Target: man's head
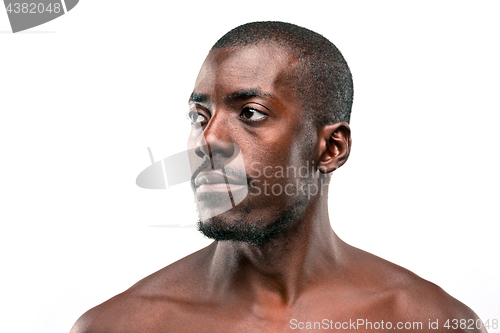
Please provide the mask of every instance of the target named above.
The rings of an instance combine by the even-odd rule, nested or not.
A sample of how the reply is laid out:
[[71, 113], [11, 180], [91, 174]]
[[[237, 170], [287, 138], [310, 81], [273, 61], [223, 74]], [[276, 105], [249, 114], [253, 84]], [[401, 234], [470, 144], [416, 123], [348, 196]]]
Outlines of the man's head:
[[[195, 167], [193, 185], [200, 215], [199, 229], [207, 236], [221, 240], [235, 240], [261, 244], [300, 223], [308, 209], [322, 200], [326, 204], [329, 173], [343, 164], [349, 155], [350, 143], [349, 118], [352, 99], [352, 81], [348, 67], [339, 51], [325, 38], [309, 30], [281, 22], [255, 22], [238, 27], [221, 38], [213, 47], [202, 66], [190, 99], [190, 117], [193, 123], [189, 144], [195, 153], [191, 160]], [[217, 216], [205, 213], [215, 211], [227, 203], [228, 192], [232, 208]], [[243, 156], [239, 168], [234, 162], [238, 153]], [[235, 199], [242, 193], [247, 196], [238, 204]], [[246, 184], [250, 187], [248, 195], [244, 192]]]

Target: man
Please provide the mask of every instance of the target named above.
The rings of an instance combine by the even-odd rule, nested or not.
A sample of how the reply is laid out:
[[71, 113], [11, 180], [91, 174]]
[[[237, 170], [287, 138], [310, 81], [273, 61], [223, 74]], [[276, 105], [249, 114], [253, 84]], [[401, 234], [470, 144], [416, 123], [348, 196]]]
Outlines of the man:
[[476, 314], [437, 286], [396, 265], [344, 243], [331, 229], [327, 204], [328, 185], [331, 173], [346, 162], [351, 148], [349, 121], [353, 92], [351, 75], [347, 64], [335, 46], [322, 36], [301, 27], [279, 22], [255, 22], [235, 28], [220, 39], [209, 53], [200, 71], [190, 98], [190, 116], [193, 126], [189, 142], [193, 174], [192, 183], [200, 217], [198, 225], [201, 232], [216, 240], [211, 245], [152, 274], [122, 293], [85, 313], [74, 326], [72, 332], [285, 332], [297, 330], [320, 331], [326, 330], [393, 331], [486, 332]]

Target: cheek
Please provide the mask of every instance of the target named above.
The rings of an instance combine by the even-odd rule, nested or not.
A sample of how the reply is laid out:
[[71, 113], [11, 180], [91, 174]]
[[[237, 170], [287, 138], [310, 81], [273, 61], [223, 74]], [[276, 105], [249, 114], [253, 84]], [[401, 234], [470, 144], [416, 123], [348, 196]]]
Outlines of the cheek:
[[[303, 129], [294, 128], [290, 127], [295, 124], [292, 118], [289, 122], [284, 123], [278, 128], [274, 128], [267, 131], [261, 131], [258, 137], [247, 137], [246, 140], [238, 140], [237, 144], [240, 146], [245, 164], [247, 174], [253, 179], [260, 178], [267, 169], [267, 175], [273, 170], [286, 169], [289, 167], [293, 167], [302, 165], [303, 160], [306, 156], [303, 155], [303, 138], [301, 138]], [[284, 177], [278, 175], [277, 179], [273, 180], [266, 177], [270, 182], [282, 182]]]
[[276, 184], [278, 183], [285, 184], [290, 182], [290, 178], [293, 178], [293, 174], [287, 174], [287, 168], [294, 165], [290, 159], [290, 154], [284, 150], [268, 150], [266, 151], [262, 150], [262, 152], [253, 155], [245, 161], [246, 170], [249, 177], [260, 187], [266, 184]]

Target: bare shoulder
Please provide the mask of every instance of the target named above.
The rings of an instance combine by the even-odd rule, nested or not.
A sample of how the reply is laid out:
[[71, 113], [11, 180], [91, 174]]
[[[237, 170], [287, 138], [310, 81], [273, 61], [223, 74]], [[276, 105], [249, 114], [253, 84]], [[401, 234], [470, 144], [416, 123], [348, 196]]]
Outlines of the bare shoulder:
[[199, 296], [203, 291], [204, 286], [199, 284], [199, 275], [202, 270], [204, 259], [209, 256], [211, 251], [209, 246], [182, 259], [144, 278], [125, 291], [115, 296], [101, 304], [89, 310], [80, 317], [72, 328], [71, 333], [124, 332], [171, 332], [165, 327], [174, 328], [189, 308], [191, 302], [199, 302]]
[[407, 269], [359, 249], [353, 248], [351, 253], [358, 258], [358, 265], [363, 267], [358, 278], [367, 294], [373, 295], [365, 308], [372, 318], [389, 321], [394, 325], [401, 323], [413, 328], [409, 329], [403, 327], [405, 331], [462, 332], [487, 332], [482, 326], [478, 316], [467, 306], [450, 295], [437, 285], [422, 278]]
[[413, 282], [409, 284], [403, 284], [397, 287], [394, 291], [394, 302], [393, 307], [398, 319], [403, 322], [420, 322], [423, 329], [431, 329], [435, 332], [486, 332], [475, 312], [464, 304], [450, 295], [440, 287], [430, 282], [419, 277], [413, 277]]

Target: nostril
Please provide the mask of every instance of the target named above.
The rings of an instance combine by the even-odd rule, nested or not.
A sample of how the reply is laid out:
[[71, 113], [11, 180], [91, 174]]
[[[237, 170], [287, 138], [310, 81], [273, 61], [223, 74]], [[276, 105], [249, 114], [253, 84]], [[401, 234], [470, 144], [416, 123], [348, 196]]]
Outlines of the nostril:
[[210, 152], [209, 147], [205, 144], [203, 145], [198, 145], [195, 150], [195, 153], [198, 157], [203, 158], [206, 156], [210, 157]]

